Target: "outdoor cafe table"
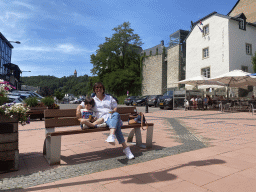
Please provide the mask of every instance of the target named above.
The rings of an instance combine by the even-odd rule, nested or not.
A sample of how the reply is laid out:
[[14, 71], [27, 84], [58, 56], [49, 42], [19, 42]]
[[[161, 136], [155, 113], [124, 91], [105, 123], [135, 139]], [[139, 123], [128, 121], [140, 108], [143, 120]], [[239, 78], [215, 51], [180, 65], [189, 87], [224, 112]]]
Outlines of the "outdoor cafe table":
[[227, 100], [219, 100], [218, 103], [220, 106], [220, 110], [223, 111], [223, 107], [225, 104], [229, 104], [229, 109], [232, 108], [233, 110], [242, 111], [246, 110], [250, 111], [251, 105], [251, 103], [255, 105], [256, 104], [256, 100], [246, 100], [234, 99], [231, 99]]

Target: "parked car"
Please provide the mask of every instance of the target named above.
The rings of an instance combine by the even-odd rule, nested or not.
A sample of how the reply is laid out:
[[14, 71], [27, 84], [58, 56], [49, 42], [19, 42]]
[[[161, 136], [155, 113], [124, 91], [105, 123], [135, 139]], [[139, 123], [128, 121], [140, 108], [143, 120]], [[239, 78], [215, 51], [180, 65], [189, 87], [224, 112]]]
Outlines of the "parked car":
[[124, 104], [128, 105], [126, 106], [132, 105], [133, 100], [137, 97], [135, 96], [131, 96], [127, 97], [124, 101]]
[[24, 102], [20, 97], [20, 96], [7, 95], [7, 96], [9, 100], [8, 104], [9, 103], [24, 103]]
[[158, 99], [158, 103], [156, 104], [161, 108], [159, 109], [164, 109], [165, 107], [169, 107], [167, 108], [173, 109], [173, 91], [167, 91], [167, 92], [162, 95], [164, 96], [160, 96]]
[[148, 105], [149, 107], [153, 106], [157, 107], [157, 102], [159, 97], [163, 95], [150, 95], [148, 98]]
[[18, 96], [23, 100], [27, 99], [28, 98], [33, 96], [31, 94], [19, 93], [14, 93], [12, 92], [7, 95], [14, 96]]
[[36, 97], [40, 99], [44, 98], [43, 97], [37, 93], [32, 91], [24, 91], [18, 90], [14, 90], [10, 93], [17, 94], [29, 94], [34, 97]]
[[142, 97], [137, 97], [133, 100], [132, 105], [136, 106], [137, 104], [137, 106], [141, 105], [141, 106], [145, 105], [147, 100], [147, 96], [140, 96]]

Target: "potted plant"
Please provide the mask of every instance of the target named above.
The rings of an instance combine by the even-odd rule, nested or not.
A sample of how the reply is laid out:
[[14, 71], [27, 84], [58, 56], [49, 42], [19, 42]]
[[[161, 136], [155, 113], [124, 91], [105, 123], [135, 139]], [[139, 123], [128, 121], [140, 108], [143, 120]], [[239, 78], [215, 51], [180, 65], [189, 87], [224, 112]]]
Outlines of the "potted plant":
[[31, 107], [38, 107], [38, 105], [39, 103], [37, 98], [35, 97], [30, 97], [24, 100], [24, 101], [26, 104], [26, 106]]
[[23, 125], [30, 122], [28, 122], [26, 113], [30, 110], [29, 109], [21, 104], [10, 103], [6, 103], [8, 102], [8, 97], [7, 99], [6, 95], [13, 87], [15, 90], [15, 87], [11, 86], [8, 82], [1, 79], [0, 80], [0, 122], [12, 122], [17, 120], [19, 122]]
[[41, 102], [49, 108], [47, 109], [59, 109], [59, 106], [54, 103], [54, 98], [52, 97], [46, 97], [42, 99]]

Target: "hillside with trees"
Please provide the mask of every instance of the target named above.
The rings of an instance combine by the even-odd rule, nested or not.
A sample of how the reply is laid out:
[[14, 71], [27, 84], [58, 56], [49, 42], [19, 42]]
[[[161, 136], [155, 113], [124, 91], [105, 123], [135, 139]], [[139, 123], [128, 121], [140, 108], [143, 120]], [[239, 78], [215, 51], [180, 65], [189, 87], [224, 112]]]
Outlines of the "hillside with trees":
[[83, 76], [75, 77], [73, 76], [58, 78], [54, 76], [38, 76], [22, 77], [23, 84], [36, 87], [38, 86], [41, 88], [41, 92], [42, 96], [45, 96], [52, 95], [57, 91], [61, 92], [62, 93], [70, 93], [76, 95], [74, 96], [84, 95], [92, 93], [92, 84], [90, 79], [95, 79], [92, 77], [87, 76], [89, 75], [85, 75]]

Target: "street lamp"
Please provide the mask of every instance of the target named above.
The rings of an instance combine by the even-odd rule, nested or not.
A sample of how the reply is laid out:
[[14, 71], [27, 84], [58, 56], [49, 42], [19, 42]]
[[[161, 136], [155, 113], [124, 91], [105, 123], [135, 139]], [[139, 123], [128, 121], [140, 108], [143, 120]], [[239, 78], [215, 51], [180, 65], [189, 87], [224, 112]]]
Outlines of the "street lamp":
[[[32, 72], [30, 71], [22, 71], [20, 72], [21, 74], [21, 83], [22, 81], [22, 72]], [[20, 88], [21, 90], [21, 87]]]
[[17, 41], [9, 41], [10, 43], [14, 43], [21, 44], [21, 42]]
[[25, 72], [32, 72], [30, 71], [23, 71], [19, 72], [21, 73], [21, 79], [22, 77], [22, 73]]

